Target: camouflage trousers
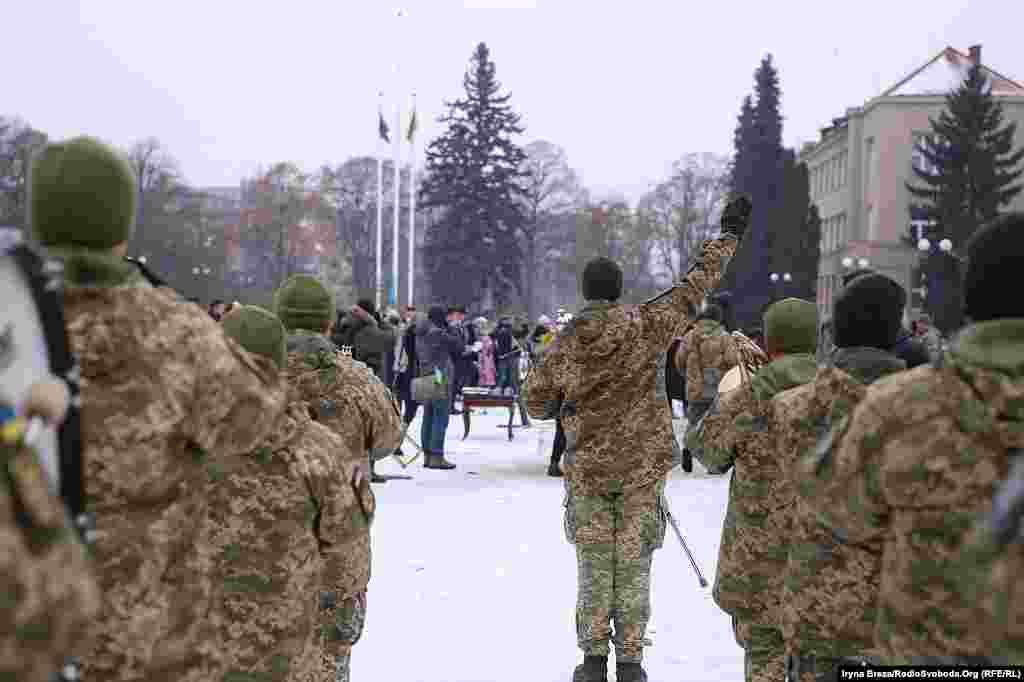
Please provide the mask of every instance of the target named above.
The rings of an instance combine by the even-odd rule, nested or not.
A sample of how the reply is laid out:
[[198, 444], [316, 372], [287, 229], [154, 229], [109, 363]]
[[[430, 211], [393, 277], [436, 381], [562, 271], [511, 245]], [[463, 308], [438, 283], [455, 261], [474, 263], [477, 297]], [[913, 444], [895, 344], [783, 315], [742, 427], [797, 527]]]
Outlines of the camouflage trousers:
[[336, 592], [322, 591], [319, 598], [317, 656], [319, 664], [315, 666], [311, 677], [300, 682], [350, 682], [351, 676], [350, 666], [352, 648], [360, 639], [365, 625], [367, 606], [367, 597], [365, 591], [339, 602]]
[[781, 632], [778, 628], [755, 625], [745, 625], [738, 622], [734, 616], [733, 625], [737, 641], [745, 650], [744, 665], [745, 682], [778, 682], [786, 678], [786, 658], [784, 640]]
[[[565, 504], [565, 527], [568, 541], [576, 546], [578, 570], [578, 588], [576, 618], [578, 645], [585, 655], [609, 656], [611, 642], [615, 642], [616, 662], [641, 662], [645, 634], [650, 615], [650, 575], [653, 552], [663, 545], [667, 523], [663, 500], [664, 480], [650, 486], [625, 493], [594, 496], [574, 496], [568, 486]], [[614, 637], [610, 628], [614, 622]]]

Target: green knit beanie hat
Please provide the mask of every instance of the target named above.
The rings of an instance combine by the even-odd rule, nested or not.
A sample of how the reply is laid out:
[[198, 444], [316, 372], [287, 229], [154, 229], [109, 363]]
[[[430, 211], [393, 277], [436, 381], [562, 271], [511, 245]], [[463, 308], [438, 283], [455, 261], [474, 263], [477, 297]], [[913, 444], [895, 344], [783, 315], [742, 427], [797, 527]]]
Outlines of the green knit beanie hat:
[[320, 331], [332, 322], [336, 313], [333, 296], [317, 279], [308, 275], [297, 274], [290, 277], [275, 294], [275, 309], [280, 320], [287, 330], [302, 329], [313, 331]]
[[817, 345], [818, 318], [817, 307], [813, 302], [788, 297], [769, 306], [764, 315], [764, 333], [766, 345], [776, 352], [787, 353], [814, 353]]
[[93, 250], [105, 250], [129, 240], [134, 225], [136, 205], [135, 177], [128, 163], [111, 148], [92, 138], [80, 137], [66, 141], [47, 145], [32, 162], [29, 183], [29, 222], [33, 235], [42, 245], [58, 247], [78, 247]]
[[249, 352], [269, 358], [274, 361], [279, 369], [284, 366], [286, 357], [286, 336], [284, 328], [279, 319], [270, 312], [254, 306], [238, 306], [225, 316], [221, 324], [226, 335], [234, 339]]

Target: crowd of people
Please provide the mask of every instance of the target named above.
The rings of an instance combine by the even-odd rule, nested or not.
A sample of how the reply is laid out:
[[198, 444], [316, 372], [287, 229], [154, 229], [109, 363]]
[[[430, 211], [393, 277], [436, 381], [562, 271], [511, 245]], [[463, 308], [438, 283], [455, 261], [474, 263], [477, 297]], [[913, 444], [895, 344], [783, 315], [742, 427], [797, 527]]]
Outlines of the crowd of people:
[[[607, 257], [590, 260], [582, 274], [583, 309], [529, 326], [510, 317], [467, 319], [461, 306], [379, 311], [367, 300], [340, 311], [332, 294], [314, 277], [294, 274], [275, 292], [273, 310], [217, 300], [205, 309], [173, 292], [142, 263], [124, 257], [135, 217], [136, 178], [122, 157], [90, 137], [46, 145], [31, 164], [29, 227], [34, 243], [0, 251], [0, 457], [0, 567], [6, 604], [0, 622], [0, 680], [345, 682], [366, 620], [376, 461], [398, 452], [420, 405], [424, 467], [453, 469], [443, 450], [448, 420], [470, 387], [521, 405], [531, 417], [557, 421], [551, 475], [565, 475], [564, 528], [577, 556], [576, 640], [585, 657], [573, 672], [573, 682], [606, 682], [613, 650], [617, 682], [647, 682], [643, 663], [652, 561], [672, 520], [664, 487], [671, 470], [698, 460], [713, 476], [733, 471], [712, 598], [732, 619], [734, 637], [745, 652], [746, 680], [837, 681], [839, 666], [907, 664], [1021, 664], [1024, 483], [1024, 307], [1011, 293], [1024, 260], [1024, 214], [1008, 214], [980, 227], [965, 247], [964, 298], [968, 324], [946, 342], [921, 318], [905, 330], [906, 291], [895, 280], [869, 269], [849, 273], [826, 322], [813, 302], [790, 298], [771, 303], [757, 329], [730, 330], [729, 298], [714, 291], [747, 229], [753, 206], [741, 195], [723, 209], [720, 236], [707, 242], [679, 285], [643, 306], [621, 305], [623, 270]], [[689, 427], [680, 449], [672, 425], [672, 399], [685, 401]], [[522, 385], [521, 363], [533, 364]]]

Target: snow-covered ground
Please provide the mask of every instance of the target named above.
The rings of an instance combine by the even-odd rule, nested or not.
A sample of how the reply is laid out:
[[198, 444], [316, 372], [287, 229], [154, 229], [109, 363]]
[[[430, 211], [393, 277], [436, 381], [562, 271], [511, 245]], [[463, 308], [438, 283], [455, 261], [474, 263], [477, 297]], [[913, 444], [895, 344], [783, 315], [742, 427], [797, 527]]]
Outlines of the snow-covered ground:
[[[419, 459], [406, 470], [415, 480], [374, 485], [379, 507], [373, 531], [373, 576], [370, 584], [368, 621], [364, 635], [353, 651], [353, 680], [364, 682], [565, 682], [582, 656], [575, 644], [574, 615], [576, 576], [574, 550], [563, 538], [563, 481], [545, 474], [554, 434], [554, 422], [534, 422], [530, 429], [516, 429], [514, 442], [507, 441], [507, 411], [491, 409], [488, 415], [474, 415], [472, 433], [462, 442], [462, 418], [453, 416], [448, 432], [447, 457], [459, 466], [453, 471], [424, 470]], [[743, 679], [742, 651], [735, 642], [728, 618], [712, 603], [710, 588], [702, 589], [670, 528], [664, 548], [655, 555], [652, 599], [653, 611], [645, 663], [651, 682], [708, 682]], [[721, 527], [727, 499], [728, 477], [707, 477], [696, 463], [694, 475], [675, 470], [667, 487], [672, 510], [708, 581], [713, 581]], [[404, 473], [391, 457], [377, 466], [380, 473]], [[418, 419], [411, 432], [419, 440]]]

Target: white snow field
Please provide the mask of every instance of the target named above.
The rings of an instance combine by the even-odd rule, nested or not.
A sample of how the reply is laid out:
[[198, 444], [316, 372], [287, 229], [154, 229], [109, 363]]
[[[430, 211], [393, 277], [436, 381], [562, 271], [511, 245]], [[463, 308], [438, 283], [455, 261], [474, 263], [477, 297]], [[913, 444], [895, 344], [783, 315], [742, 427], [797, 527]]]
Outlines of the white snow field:
[[[374, 486], [378, 503], [373, 535], [373, 567], [365, 632], [353, 655], [353, 680], [366, 682], [568, 682], [583, 654], [576, 648], [574, 618], [576, 571], [574, 550], [563, 538], [563, 480], [546, 476], [555, 423], [534, 421], [530, 429], [516, 429], [514, 442], [506, 438], [507, 411], [490, 409], [487, 415], [475, 414], [469, 439], [462, 441], [462, 417], [452, 416], [448, 432], [447, 457], [458, 465], [453, 471], [424, 470], [419, 459], [404, 471], [392, 457], [378, 464], [379, 474], [411, 473], [413, 481], [395, 480]], [[652, 613], [644, 662], [651, 682], [711, 682], [743, 679], [742, 651], [736, 644], [729, 620], [711, 600], [710, 587], [702, 588], [670, 527], [663, 548], [654, 555]], [[721, 527], [727, 502], [728, 476], [709, 477], [696, 462], [693, 475], [674, 470], [667, 488], [672, 511], [708, 582], [713, 584]], [[419, 418], [410, 432], [419, 441]]]

